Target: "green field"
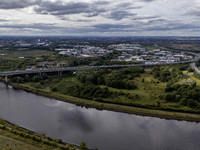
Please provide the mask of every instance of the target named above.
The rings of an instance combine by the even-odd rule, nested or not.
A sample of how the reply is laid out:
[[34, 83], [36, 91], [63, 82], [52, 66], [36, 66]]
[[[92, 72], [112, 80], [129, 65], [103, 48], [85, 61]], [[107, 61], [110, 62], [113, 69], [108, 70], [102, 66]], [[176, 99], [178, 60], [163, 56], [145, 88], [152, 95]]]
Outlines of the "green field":
[[[39, 57], [43, 55], [45, 55], [49, 56], [53, 54], [53, 52], [52, 51], [42, 50], [0, 50], [0, 55], [1, 53], [0, 57], [11, 58], [25, 57], [26, 58]], [[1, 55], [4, 54], [6, 55]]]
[[188, 76], [191, 78], [195, 81], [198, 86], [200, 85], [200, 80], [193, 76]]
[[42, 148], [37, 147], [33, 145], [25, 143], [26, 142], [21, 141], [5, 136], [0, 135], [0, 146], [1, 150], [42, 150]]

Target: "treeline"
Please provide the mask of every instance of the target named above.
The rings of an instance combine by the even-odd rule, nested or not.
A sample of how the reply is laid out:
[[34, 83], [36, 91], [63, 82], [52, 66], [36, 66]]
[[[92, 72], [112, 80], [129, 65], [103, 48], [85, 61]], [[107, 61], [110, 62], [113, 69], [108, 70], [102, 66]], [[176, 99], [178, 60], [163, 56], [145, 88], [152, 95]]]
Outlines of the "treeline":
[[35, 63], [37, 62], [31, 59], [25, 59], [21, 60], [13, 59], [1, 59], [0, 62], [0, 70], [3, 71], [9, 70], [9, 71], [11, 70], [26, 69], [28, 65], [29, 66], [37, 64]]
[[78, 85], [66, 88], [66, 89], [61, 90], [61, 93], [66, 95], [70, 95], [76, 97], [87, 99], [99, 101], [101, 101], [101, 98], [105, 98], [109, 97], [114, 93], [110, 91], [109, 92], [108, 88], [101, 88], [97, 85], [95, 85], [90, 82], [86, 82], [86, 83], [82, 85]]
[[162, 82], [170, 82], [172, 79], [173, 81], [176, 80], [176, 81], [181, 78], [182, 78], [183, 74], [181, 70], [183, 69], [184, 70], [185, 68], [181, 66], [180, 65], [180, 69], [179, 67], [174, 68], [176, 67], [154, 67], [152, 71], [153, 71], [154, 78], [155, 78], [161, 81]]
[[120, 70], [116, 71], [108, 70], [100, 70], [96, 71], [92, 70], [77, 71], [76, 74], [76, 78], [83, 84], [78, 84], [66, 87], [67, 88], [62, 89], [56, 88], [58, 87], [53, 87], [52, 90], [53, 91], [61, 92], [62, 94], [69, 95], [76, 97], [93, 100], [98, 101], [102, 101], [103, 98], [113, 98], [117, 97], [121, 95], [125, 96], [131, 100], [134, 96], [132, 98], [130, 94], [126, 94], [122, 92], [114, 92], [110, 91], [107, 87], [105, 88], [100, 87], [100, 85], [104, 85], [120, 89], [125, 89], [132, 90], [137, 88], [137, 87], [132, 80], [136, 77], [140, 76], [141, 73], [144, 73], [144, 69], [139, 67], [130, 67]]
[[11, 82], [17, 83], [32, 82], [38, 82], [42, 80], [48, 79], [48, 78], [47, 74], [43, 73], [42, 72], [41, 76], [36, 75], [34, 76], [25, 75], [24, 77], [18, 76], [13, 77], [11, 78]]
[[78, 71], [76, 75], [77, 79], [83, 83], [88, 82], [90, 82], [96, 85], [104, 85], [119, 89], [129, 89], [129, 90], [137, 88], [137, 87], [132, 80], [136, 77], [139, 77], [141, 73], [144, 73], [144, 69], [139, 67], [131, 67], [116, 71], [108, 70], [102, 70], [94, 72], [92, 71]]

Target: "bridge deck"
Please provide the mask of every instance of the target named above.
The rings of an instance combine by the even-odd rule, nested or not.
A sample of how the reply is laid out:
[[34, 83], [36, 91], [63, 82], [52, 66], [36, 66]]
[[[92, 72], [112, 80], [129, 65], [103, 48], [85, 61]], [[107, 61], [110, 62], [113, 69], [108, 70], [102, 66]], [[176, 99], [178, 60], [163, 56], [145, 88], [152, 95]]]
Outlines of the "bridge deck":
[[156, 66], [162, 65], [179, 64], [185, 64], [194, 62], [194, 60], [190, 61], [186, 61], [178, 62], [163, 64], [138, 64], [122, 65], [111, 65], [95, 66], [90, 66], [74, 67], [58, 68], [41, 69], [25, 70], [18, 70], [12, 71], [0, 72], [0, 76], [11, 76], [16, 75], [33, 74], [43, 73], [54, 72], [60, 72], [67, 71], [84, 70], [101, 69], [113, 69], [129, 67], [152, 67], [158, 65]]

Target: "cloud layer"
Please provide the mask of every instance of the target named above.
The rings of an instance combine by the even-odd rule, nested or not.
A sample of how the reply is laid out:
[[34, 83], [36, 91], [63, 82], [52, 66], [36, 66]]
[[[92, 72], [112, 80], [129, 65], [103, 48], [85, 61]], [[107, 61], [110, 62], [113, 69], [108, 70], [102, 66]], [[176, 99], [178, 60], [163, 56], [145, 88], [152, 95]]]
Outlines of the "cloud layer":
[[190, 1], [186, 0], [176, 0], [178, 1], [170, 0], [134, 0], [136, 1], [128, 0], [123, 1], [113, 0], [48, 0], [0, 0], [0, 33], [5, 35], [12, 34], [16, 35], [20, 34], [27, 35], [35, 35], [39, 34], [54, 35], [109, 35], [118, 36], [125, 35], [132, 36], [147, 35], [161, 36], [159, 35], [176, 36], [197, 36], [200, 29], [199, 24], [200, 10], [199, 12], [200, 4], [199, 0]]

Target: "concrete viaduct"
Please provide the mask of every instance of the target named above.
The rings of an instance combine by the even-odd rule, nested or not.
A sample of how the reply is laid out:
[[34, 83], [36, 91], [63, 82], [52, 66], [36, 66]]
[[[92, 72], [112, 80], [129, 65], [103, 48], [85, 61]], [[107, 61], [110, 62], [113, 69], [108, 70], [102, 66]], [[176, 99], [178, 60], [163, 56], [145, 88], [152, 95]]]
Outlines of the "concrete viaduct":
[[58, 75], [62, 75], [62, 72], [67, 71], [85, 70], [100, 69], [119, 69], [129, 67], [150, 67], [163, 65], [178, 64], [187, 64], [195, 62], [194, 60], [190, 61], [184, 61], [171, 63], [163, 64], [139, 64], [121, 65], [109, 65], [95, 66], [91, 66], [73, 67], [58, 68], [40, 69], [36, 69], [24, 70], [20, 70], [10, 71], [0, 72], [0, 76], [3, 77], [5, 77], [6, 82], [8, 77], [9, 76], [23, 75], [28, 74], [36, 74], [41, 75], [43, 73], [58, 72]]

